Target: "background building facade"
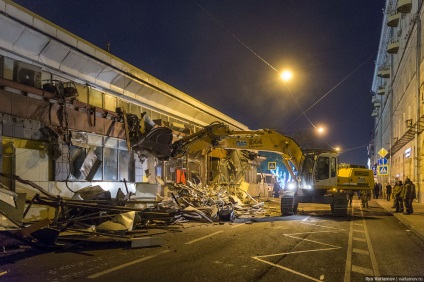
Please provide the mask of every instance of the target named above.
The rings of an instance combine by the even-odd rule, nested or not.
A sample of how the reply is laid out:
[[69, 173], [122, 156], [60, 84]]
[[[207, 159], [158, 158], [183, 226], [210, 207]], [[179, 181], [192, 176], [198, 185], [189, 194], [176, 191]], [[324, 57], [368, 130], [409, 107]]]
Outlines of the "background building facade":
[[[402, 0], [387, 0], [385, 6], [383, 22], [372, 88], [373, 116], [375, 120], [371, 145], [371, 161], [376, 170], [376, 181], [384, 184], [389, 182], [393, 185], [395, 180], [403, 180], [408, 177], [415, 183], [418, 194], [418, 201], [422, 202], [423, 196], [421, 190], [423, 174], [422, 157], [424, 121], [422, 103], [424, 102], [423, 95], [423, 60], [424, 48], [422, 44], [423, 32], [422, 20], [424, 11], [422, 1]], [[380, 154], [382, 149], [388, 150], [385, 158]], [[385, 161], [381, 159], [387, 159], [387, 167]]]

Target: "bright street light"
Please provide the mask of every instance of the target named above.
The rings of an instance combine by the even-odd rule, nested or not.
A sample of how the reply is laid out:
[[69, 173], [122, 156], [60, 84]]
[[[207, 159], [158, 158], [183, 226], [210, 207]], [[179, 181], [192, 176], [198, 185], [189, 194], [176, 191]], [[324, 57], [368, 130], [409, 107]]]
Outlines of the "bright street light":
[[280, 78], [281, 77], [283, 81], [289, 81], [292, 77], [293, 75], [291, 71], [286, 70], [284, 71], [280, 74]]
[[325, 131], [324, 127], [320, 126], [316, 128], [317, 131], [321, 136]]

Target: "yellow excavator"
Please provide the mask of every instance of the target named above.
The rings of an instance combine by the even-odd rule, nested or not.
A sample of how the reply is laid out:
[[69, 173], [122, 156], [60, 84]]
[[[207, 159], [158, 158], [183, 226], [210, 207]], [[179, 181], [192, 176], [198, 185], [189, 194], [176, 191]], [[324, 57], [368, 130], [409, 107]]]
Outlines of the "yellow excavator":
[[[274, 152], [280, 154], [287, 169], [295, 181], [287, 184], [281, 197], [281, 211], [283, 215], [289, 215], [297, 212], [298, 203], [319, 203], [330, 204], [333, 215], [346, 215], [348, 202], [346, 192], [353, 190], [357, 191], [373, 189], [374, 183], [373, 171], [357, 165], [339, 165], [338, 153], [334, 151], [312, 150], [302, 150], [296, 141], [277, 130], [267, 129], [240, 131], [231, 130], [226, 124], [215, 122], [197, 132], [172, 143], [170, 138], [162, 137], [171, 134], [163, 128], [155, 128], [144, 137], [134, 142], [133, 149], [149, 150], [150, 144], [155, 144], [151, 151], [163, 159], [176, 158], [208, 148], [214, 148]], [[161, 140], [165, 140], [163, 144], [156, 144]]]
[[289, 215], [297, 212], [298, 203], [317, 203], [330, 204], [333, 215], [340, 216], [346, 215], [348, 202], [346, 192], [352, 190], [356, 191], [371, 190], [374, 185], [373, 171], [362, 166], [356, 165], [339, 164], [338, 153], [334, 151], [312, 150], [302, 150], [295, 140], [276, 130], [264, 129], [249, 131], [234, 131], [224, 124], [220, 123], [213, 123], [200, 131], [172, 143], [172, 157], [177, 157], [211, 147], [226, 149], [248, 150], [274, 152], [280, 154], [287, 169], [295, 181], [287, 184], [281, 197], [281, 211], [283, 215]]

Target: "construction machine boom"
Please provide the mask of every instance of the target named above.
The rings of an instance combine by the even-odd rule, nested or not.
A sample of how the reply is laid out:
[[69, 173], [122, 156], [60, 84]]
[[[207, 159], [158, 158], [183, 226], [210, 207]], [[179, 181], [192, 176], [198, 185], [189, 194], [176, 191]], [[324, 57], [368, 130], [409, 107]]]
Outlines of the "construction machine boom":
[[[339, 166], [338, 153], [333, 151], [313, 150], [302, 150], [296, 141], [277, 130], [267, 129], [241, 131], [231, 130], [226, 124], [215, 122], [197, 132], [174, 142], [170, 145], [169, 156], [167, 150], [162, 150], [161, 158], [171, 157], [176, 158], [208, 148], [214, 148], [274, 152], [280, 154], [287, 169], [295, 181], [289, 184], [281, 199], [281, 208], [283, 215], [296, 213], [298, 203], [323, 203], [330, 204], [335, 215], [343, 215], [347, 214], [347, 199], [345, 191], [350, 190], [371, 190], [374, 185], [373, 174], [372, 170], [356, 166]], [[146, 149], [144, 139], [136, 145]], [[167, 152], [166, 156], [162, 152]]]
[[[275, 130], [265, 129], [250, 131], [238, 131], [230, 130], [228, 126], [221, 123], [213, 123], [202, 130], [194, 134], [181, 139], [173, 143], [172, 157], [176, 157], [184, 154], [191, 153], [210, 147], [216, 148], [227, 149], [246, 150], [265, 151], [278, 153], [283, 157], [283, 161], [293, 178], [295, 178], [295, 171], [299, 171], [304, 159], [300, 146], [291, 138]], [[292, 166], [288, 163], [292, 163]]]
[[280, 154], [287, 169], [295, 181], [287, 186], [281, 198], [281, 210], [283, 215], [294, 214], [299, 203], [319, 203], [330, 204], [334, 215], [347, 215], [347, 196], [345, 192], [349, 190], [370, 190], [374, 187], [373, 171], [364, 167], [349, 165], [343, 165], [339, 167], [338, 153], [334, 151], [312, 150], [302, 150], [295, 140], [276, 130], [266, 129], [242, 131], [230, 130], [228, 126], [221, 123], [213, 123], [198, 132], [182, 139], [172, 144], [172, 155], [175, 157], [194, 152], [207, 148], [236, 149], [274, 152]]

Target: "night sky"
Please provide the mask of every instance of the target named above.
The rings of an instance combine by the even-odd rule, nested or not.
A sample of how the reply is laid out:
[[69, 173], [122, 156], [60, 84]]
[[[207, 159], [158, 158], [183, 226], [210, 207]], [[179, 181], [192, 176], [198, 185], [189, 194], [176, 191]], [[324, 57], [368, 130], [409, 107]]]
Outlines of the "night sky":
[[[367, 160], [367, 147], [373, 126], [371, 95], [371, 89], [383, 17], [384, 0], [266, 0], [160, 0], [80, 1], [58, 0], [18, 0], [17, 3], [99, 47], [105, 48], [106, 42], [110, 42], [110, 52], [114, 55], [246, 125], [251, 129], [272, 128], [279, 129], [291, 136], [313, 132], [314, 126], [325, 125], [327, 129], [323, 142], [342, 149], [341, 161], [365, 165]], [[289, 68], [293, 73], [293, 79], [285, 84], [279, 77], [279, 72]], [[300, 109], [306, 110], [307, 119]]]

